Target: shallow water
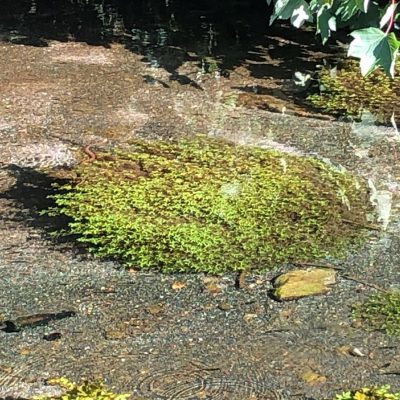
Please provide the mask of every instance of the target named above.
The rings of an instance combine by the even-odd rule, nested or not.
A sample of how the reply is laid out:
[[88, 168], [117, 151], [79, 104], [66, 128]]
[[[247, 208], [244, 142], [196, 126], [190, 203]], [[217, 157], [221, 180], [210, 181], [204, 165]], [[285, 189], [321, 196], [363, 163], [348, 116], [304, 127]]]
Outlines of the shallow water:
[[[351, 124], [282, 114], [282, 106], [290, 110], [290, 98], [276, 105], [276, 114], [240, 101], [241, 94], [269, 104], [277, 100], [272, 94], [293, 72], [289, 65], [301, 65], [301, 55], [313, 54], [314, 63], [325, 56], [291, 42], [290, 34], [273, 40], [271, 49], [264, 35], [264, 46], [245, 55], [252, 61], [232, 67], [230, 78], [202, 73], [197, 52], [194, 60], [185, 59], [173, 70], [157, 68], [124, 43], [113, 43], [108, 46], [93, 46], [74, 40], [69, 42], [40, 30], [39, 24], [27, 24], [31, 2], [18, 2], [19, 12], [11, 2], [1, 3], [9, 5], [11, 12], [0, 14], [6, 41], [0, 44], [0, 149], [1, 159], [0, 180], [0, 313], [4, 319], [13, 321], [31, 315], [72, 311], [77, 315], [12, 332], [0, 331], [0, 395], [26, 396], [53, 390], [44, 383], [50, 376], [63, 375], [77, 379], [99, 377], [123, 391], [128, 390], [149, 399], [269, 399], [283, 391], [286, 398], [332, 398], [335, 392], [367, 385], [389, 383], [399, 391], [400, 341], [379, 332], [368, 333], [352, 325], [351, 307], [374, 291], [367, 283], [393, 288], [400, 281], [399, 204], [399, 141], [393, 131], [369, 127], [369, 135], [360, 134], [360, 128]], [[84, 145], [95, 143], [94, 150], [128, 146], [130, 139], [138, 137], [169, 140], [197, 133], [225, 137], [239, 143], [273, 147], [298, 154], [313, 154], [373, 181], [376, 191], [390, 191], [392, 202], [386, 233], [375, 232], [361, 253], [351, 255], [340, 263], [344, 271], [365, 284], [341, 276], [329, 295], [279, 304], [268, 296], [271, 280], [280, 270], [247, 276], [245, 289], [237, 290], [234, 273], [218, 277], [189, 274], [163, 275], [155, 271], [146, 272], [126, 271], [115, 262], [92, 259], [83, 248], [69, 243], [56, 245], [45, 235], [46, 220], [36, 212], [46, 204], [53, 180], [68, 177], [68, 170], [61, 168], [85, 160]], [[6, 36], [17, 21], [22, 27], [17, 34], [28, 36], [29, 29], [36, 30], [35, 37], [46, 39], [44, 46], [30, 46]], [[358, 347], [366, 357], [359, 357], [343, 352], [343, 346]], [[176, 81], [176, 68], [200, 87]], [[311, 383], [305, 378], [310, 371], [327, 378]], [[73, 2], [74, 7], [87, 7], [88, 15], [93, 15], [93, 3]], [[74, 32], [58, 15], [55, 24], [58, 32], [64, 23], [67, 32]], [[280, 71], [280, 78], [268, 79], [270, 71]], [[44, 12], [44, 2], [37, 2], [37, 14]], [[289, 55], [287, 60], [277, 57], [278, 50]], [[52, 341], [45, 338], [57, 333], [61, 337]], [[48, 22], [54, 19], [52, 15], [39, 17]]]

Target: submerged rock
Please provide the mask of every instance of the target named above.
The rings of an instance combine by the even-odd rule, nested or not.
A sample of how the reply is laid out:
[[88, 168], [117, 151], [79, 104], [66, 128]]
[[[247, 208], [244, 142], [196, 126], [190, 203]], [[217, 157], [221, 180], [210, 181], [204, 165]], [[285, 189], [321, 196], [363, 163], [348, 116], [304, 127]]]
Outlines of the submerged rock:
[[293, 300], [307, 296], [324, 294], [330, 291], [330, 287], [328, 287], [336, 282], [336, 271], [332, 269], [318, 268], [311, 268], [313, 269], [301, 270], [294, 270], [276, 277], [273, 283], [274, 288], [273, 295], [277, 300], [284, 301]]

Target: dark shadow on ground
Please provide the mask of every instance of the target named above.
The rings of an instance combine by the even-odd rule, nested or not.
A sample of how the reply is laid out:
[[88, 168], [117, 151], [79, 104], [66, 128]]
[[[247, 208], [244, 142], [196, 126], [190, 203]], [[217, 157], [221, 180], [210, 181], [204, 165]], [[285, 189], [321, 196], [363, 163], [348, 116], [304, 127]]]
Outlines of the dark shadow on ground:
[[16, 179], [16, 183], [5, 192], [0, 193], [0, 199], [10, 200], [19, 211], [15, 214], [9, 215], [2, 213], [0, 216], [0, 222], [11, 221], [17, 223], [21, 223], [40, 230], [45, 238], [52, 241], [57, 245], [63, 245], [75, 243], [76, 237], [71, 235], [61, 236], [55, 237], [52, 232], [64, 230], [68, 227], [70, 220], [67, 216], [51, 216], [42, 212], [56, 205], [54, 200], [50, 197], [58, 192], [57, 186], [63, 185], [69, 182], [67, 179], [60, 179], [27, 167], [22, 168], [14, 165], [11, 165], [7, 168]]
[[[318, 87], [313, 79], [309, 86], [305, 88], [299, 87], [297, 91], [273, 89], [272, 88], [260, 85], [238, 86], [232, 86], [232, 89], [245, 93], [252, 99], [252, 103], [255, 108], [270, 110], [271, 108], [262, 105], [270, 105], [271, 99], [275, 99], [278, 101], [286, 102], [288, 104], [293, 104], [308, 112], [309, 113], [302, 116], [318, 119], [326, 119], [333, 115], [340, 117], [340, 113], [324, 112], [316, 107], [308, 100], [308, 96], [313, 93], [318, 93]], [[323, 118], [325, 114], [327, 118]]]
[[161, 0], [114, 0], [98, 1], [40, 0], [33, 2], [26, 0], [15, 2], [5, 0], [0, 3], [0, 40], [26, 45], [46, 46], [50, 40], [83, 42], [93, 45], [108, 46], [113, 42], [119, 42], [131, 51], [142, 56], [144, 61], [152, 66], [164, 69], [170, 73], [170, 80], [199, 88], [193, 77], [178, 70], [187, 61], [195, 61], [200, 71], [207, 73], [218, 70], [226, 77], [235, 67], [245, 66], [255, 78], [273, 77], [279, 79], [289, 79], [295, 70], [314, 71], [321, 57], [329, 57], [338, 50], [336, 46], [322, 46], [316, 37], [315, 32], [295, 29], [288, 24], [275, 23], [271, 28], [268, 23], [272, 9], [265, 0], [222, 0], [218, 1], [206, 0], [176, 0], [172, 2]]

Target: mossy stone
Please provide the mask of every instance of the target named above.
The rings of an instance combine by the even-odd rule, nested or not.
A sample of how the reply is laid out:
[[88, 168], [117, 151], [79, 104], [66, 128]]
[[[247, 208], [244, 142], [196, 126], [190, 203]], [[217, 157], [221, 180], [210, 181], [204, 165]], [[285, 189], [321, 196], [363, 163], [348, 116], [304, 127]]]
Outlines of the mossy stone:
[[274, 287], [273, 296], [277, 299], [281, 301], [295, 300], [296, 299], [308, 296], [326, 294], [330, 289], [329, 285], [336, 283], [336, 271], [332, 269], [318, 268], [311, 268], [313, 269], [301, 270], [294, 270], [279, 276], [274, 280]]
[[314, 260], [329, 255], [342, 256], [349, 246], [360, 242], [365, 232], [366, 213], [370, 211], [367, 184], [352, 175], [335, 170], [319, 160], [248, 146], [240, 146], [221, 140], [198, 137], [173, 143], [136, 141], [132, 143], [130, 151], [99, 154], [96, 162], [80, 166], [77, 172], [79, 177], [68, 185], [61, 187], [59, 194], [54, 196], [56, 205], [49, 213], [66, 215], [71, 218], [69, 233], [80, 235], [78, 240], [89, 244], [91, 251], [102, 257], [111, 257], [121, 260], [128, 268], [158, 268], [166, 272], [183, 271], [198, 271], [221, 273], [230, 270], [268, 269], [285, 262]]

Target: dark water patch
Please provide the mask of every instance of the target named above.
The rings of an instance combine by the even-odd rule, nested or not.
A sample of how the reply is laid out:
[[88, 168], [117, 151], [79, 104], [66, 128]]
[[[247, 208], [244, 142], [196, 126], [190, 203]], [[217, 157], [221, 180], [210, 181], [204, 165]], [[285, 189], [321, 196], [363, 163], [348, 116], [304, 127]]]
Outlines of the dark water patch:
[[[57, 187], [67, 183], [69, 180], [65, 178], [58, 178], [42, 171], [38, 171], [30, 167], [20, 167], [13, 165], [6, 167], [16, 179], [14, 184], [10, 188], [4, 192], [0, 193], [0, 199], [5, 199], [11, 201], [16, 210], [12, 213], [2, 213], [0, 217], [0, 223], [12, 222], [25, 225], [39, 230], [44, 237], [58, 245], [74, 242], [74, 237], [70, 236], [57, 237], [52, 234], [55, 231], [66, 229], [70, 220], [63, 216], [51, 216], [42, 212], [55, 205], [54, 200], [50, 197], [58, 191]], [[79, 245], [76, 250], [79, 251]]]
[[311, 53], [320, 52], [324, 49], [317, 41], [313, 32], [301, 31], [285, 25], [274, 24], [271, 28], [268, 23], [271, 12], [271, 8], [265, 0], [222, 0], [218, 1], [204, 0], [87, 0], [60, 0], [56, 2], [48, 0], [25, 0], [17, 2], [7, 0], [0, 3], [0, 40], [29, 45], [46, 46], [49, 40], [85, 42], [89, 44], [107, 46], [114, 42], [122, 43], [130, 50], [143, 56], [144, 60], [154, 67], [162, 67], [172, 74], [172, 79], [181, 83], [193, 85], [193, 77], [180, 74], [177, 69], [185, 62], [194, 61], [202, 73], [210, 73], [219, 71], [226, 76], [230, 75], [227, 71], [244, 64], [255, 78], [275, 75], [280, 78], [290, 78], [295, 69], [314, 69], [316, 62]]
[[73, 40], [86, 42], [90, 44], [106, 44], [108, 40], [107, 35], [107, 25], [99, 19], [99, 12], [95, 2], [61, 0], [56, 2], [49, 0], [30, 1], [24, 0], [16, 2], [9, 0], [1, 1], [0, 10], [0, 28], [3, 40], [24, 44], [33, 45], [47, 45], [47, 40], [53, 40], [66, 41]]
[[223, 0], [218, 2], [207, 0], [174, 0], [110, 0], [106, 1], [92, 0], [86, 1], [60, 0], [56, 2], [44, 0], [14, 2], [10, 0], [1, 1], [0, 9], [1, 15], [1, 27], [4, 33], [9, 33], [11, 41], [18, 41], [17, 36], [28, 36], [47, 39], [83, 41], [92, 44], [104, 44], [118, 37], [130, 37], [139, 47], [153, 44], [181, 46], [191, 41], [202, 45], [204, 54], [213, 51], [225, 51], [227, 45], [242, 44], [253, 40], [257, 35], [264, 34], [268, 25], [267, 20], [270, 10], [264, 0], [247, 0], [237, 1]]

